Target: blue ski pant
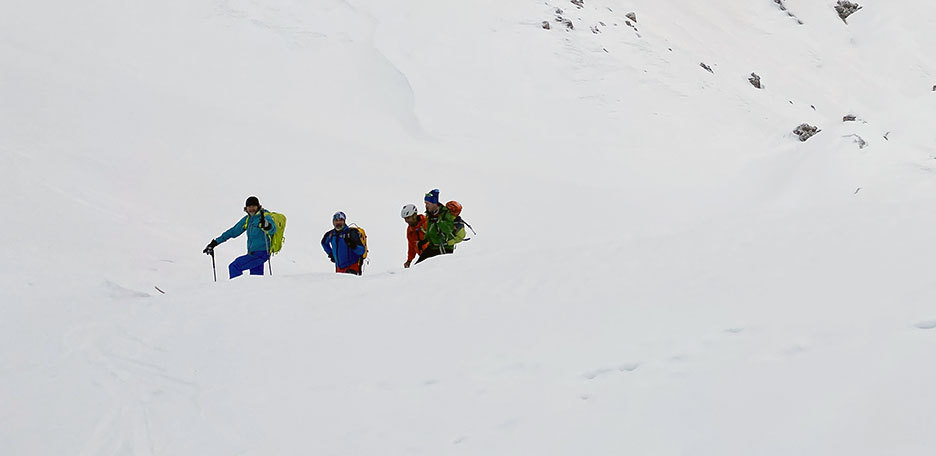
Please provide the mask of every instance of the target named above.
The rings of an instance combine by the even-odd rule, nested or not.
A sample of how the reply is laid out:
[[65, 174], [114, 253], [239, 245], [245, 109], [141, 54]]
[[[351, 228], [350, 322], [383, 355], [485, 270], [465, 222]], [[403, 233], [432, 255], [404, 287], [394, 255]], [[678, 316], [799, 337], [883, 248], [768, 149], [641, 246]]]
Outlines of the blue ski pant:
[[244, 270], [249, 270], [251, 275], [263, 275], [265, 263], [269, 258], [269, 254], [265, 251], [255, 251], [237, 258], [229, 265], [229, 273], [231, 279], [242, 275]]

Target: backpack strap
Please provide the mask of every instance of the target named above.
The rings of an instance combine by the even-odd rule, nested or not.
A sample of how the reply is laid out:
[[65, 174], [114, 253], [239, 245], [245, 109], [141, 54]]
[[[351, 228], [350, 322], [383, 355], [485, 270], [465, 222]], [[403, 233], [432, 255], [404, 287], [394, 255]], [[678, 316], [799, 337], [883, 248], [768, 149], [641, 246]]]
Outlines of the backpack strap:
[[[265, 209], [261, 207], [259, 212], [258, 213], [261, 217], [259, 224], [262, 224], [262, 218], [266, 216], [265, 215], [271, 213]], [[244, 229], [246, 230], [248, 227], [250, 215], [248, 214], [245, 219]]]
[[362, 245], [360, 233], [356, 226], [349, 225], [348, 228], [349, 230], [346, 237], [350, 238], [356, 245]]

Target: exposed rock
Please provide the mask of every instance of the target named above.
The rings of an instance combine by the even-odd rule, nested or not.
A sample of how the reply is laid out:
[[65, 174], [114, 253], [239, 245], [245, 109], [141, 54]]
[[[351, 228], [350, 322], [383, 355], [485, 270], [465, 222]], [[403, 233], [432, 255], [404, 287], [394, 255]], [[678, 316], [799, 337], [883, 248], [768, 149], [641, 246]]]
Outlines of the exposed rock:
[[788, 16], [796, 20], [798, 24], [803, 25], [803, 22], [798, 18], [790, 11], [788, 9], [785, 4], [783, 0], [774, 0], [774, 3], [777, 4], [780, 10], [786, 12], [787, 16]]
[[762, 89], [761, 79], [760, 76], [755, 73], [751, 72], [751, 76], [748, 80], [755, 88]]
[[844, 116], [843, 117], [843, 122], [851, 121], [855, 121], [857, 116], [849, 114]]
[[805, 141], [816, 134], [821, 131], [821, 130], [814, 126], [804, 123], [794, 129], [793, 133], [799, 137], [800, 141]]
[[548, 30], [552, 29], [551, 28], [550, 23], [547, 21], [543, 21], [542, 24], [542, 28]]
[[629, 12], [624, 16], [636, 23], [637, 21], [638, 23], [637, 19], [636, 14], [633, 12]]
[[584, 0], [571, 0], [571, 3], [575, 5], [579, 8], [583, 8], [584, 4]]
[[934, 85], [932, 89], [932, 91], [936, 92], [936, 85]]
[[867, 145], [866, 141], [859, 135], [855, 134], [850, 134], [852, 135], [846, 135], [842, 137], [851, 137], [855, 138], [854, 142], [859, 145], [859, 149], [864, 149]]
[[[563, 18], [562, 14], [563, 10], [560, 8], [556, 8], [555, 12], [556, 16], [554, 21], [560, 23], [567, 25], [566, 26], [568, 30], [574, 29], [571, 20]], [[544, 26], [544, 28], [548, 29], [550, 27]]]
[[845, 0], [839, 0], [836, 6], [834, 7], [840, 18], [847, 24], [846, 18], [857, 11], [863, 8], [856, 3]]
[[601, 32], [597, 26], [591, 26], [590, 29], [594, 34], [597, 34]]
[[703, 62], [699, 64], [702, 68], [711, 73], [714, 74], [714, 72], [711, 67], [706, 64]]

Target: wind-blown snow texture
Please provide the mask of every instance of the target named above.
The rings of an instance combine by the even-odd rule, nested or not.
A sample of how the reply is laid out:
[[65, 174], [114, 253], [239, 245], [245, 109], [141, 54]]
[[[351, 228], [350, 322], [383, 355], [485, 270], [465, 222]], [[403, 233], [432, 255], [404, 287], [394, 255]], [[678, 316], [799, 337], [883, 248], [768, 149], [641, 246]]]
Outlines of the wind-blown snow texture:
[[[936, 414], [936, 286], [933, 282], [936, 170], [936, 59], [936, 3], [920, 0], [866, 0], [845, 25], [829, 1], [735, 1], [585, 0], [582, 9], [567, 1], [173, 0], [161, 2], [8, 2], [0, 19], [0, 155], [3, 161], [4, 260], [0, 271], [0, 455], [441, 455], [831, 455], [929, 455]], [[204, 244], [235, 223], [249, 194], [289, 217], [284, 251], [273, 259], [273, 276], [227, 279], [226, 264], [245, 249], [242, 237], [218, 247], [219, 283], [213, 283]], [[478, 235], [451, 255], [403, 270], [406, 246], [400, 208], [434, 187], [461, 203]], [[337, 209], [368, 230], [371, 261], [363, 277], [337, 276], [317, 243]], [[818, 126], [822, 132], [802, 143], [791, 132], [801, 122]], [[752, 71], [762, 76], [763, 90], [746, 82]], [[558, 7], [574, 29], [555, 21]]]

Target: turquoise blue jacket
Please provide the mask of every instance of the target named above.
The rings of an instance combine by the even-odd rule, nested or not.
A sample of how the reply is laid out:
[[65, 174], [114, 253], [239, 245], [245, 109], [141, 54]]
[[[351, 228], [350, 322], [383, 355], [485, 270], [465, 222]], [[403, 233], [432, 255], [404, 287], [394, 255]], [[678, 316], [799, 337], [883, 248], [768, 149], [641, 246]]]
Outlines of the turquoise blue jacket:
[[263, 210], [262, 212], [270, 227], [269, 231], [265, 231], [260, 228], [260, 213], [253, 216], [245, 216], [231, 228], [214, 240], [220, 244], [231, 238], [236, 238], [246, 231], [247, 233], [247, 249], [248, 253], [260, 251], [268, 253], [270, 240], [276, 232], [276, 227], [272, 218], [267, 211]]

